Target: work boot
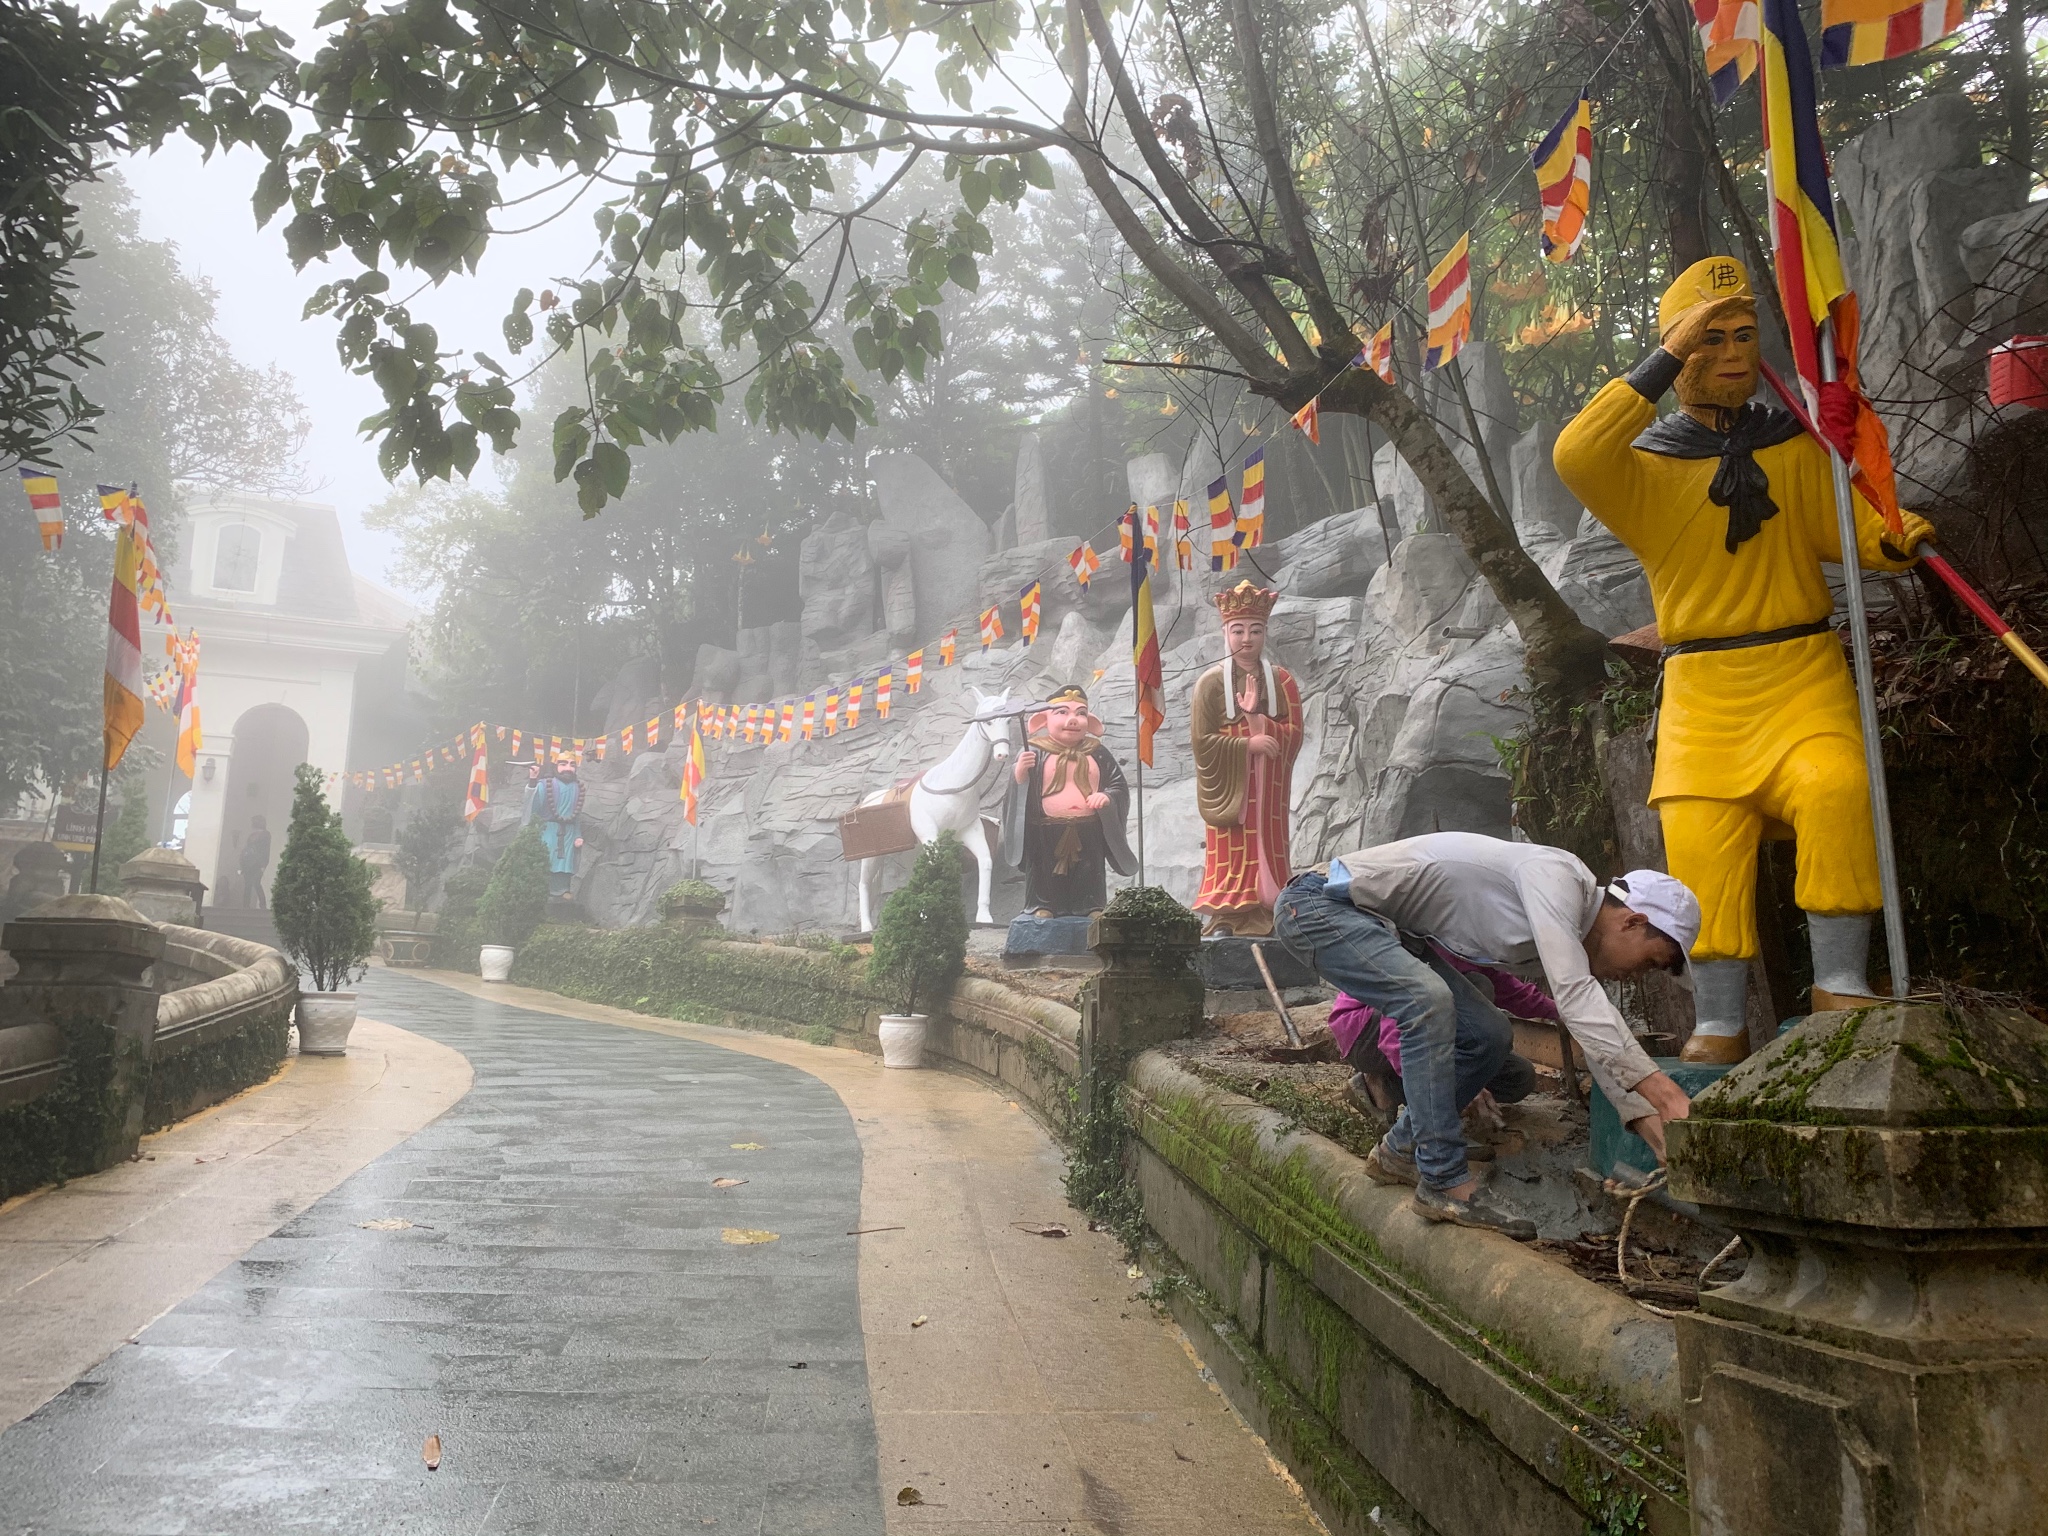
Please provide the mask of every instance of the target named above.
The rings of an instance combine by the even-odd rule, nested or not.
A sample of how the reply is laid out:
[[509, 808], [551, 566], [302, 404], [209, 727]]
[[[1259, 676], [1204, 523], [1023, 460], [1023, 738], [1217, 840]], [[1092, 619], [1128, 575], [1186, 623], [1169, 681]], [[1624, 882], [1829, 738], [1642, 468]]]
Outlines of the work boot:
[[1833, 992], [1815, 984], [1810, 990], [1809, 1010], [1813, 1013], [1854, 1010], [1883, 1005], [1886, 1000], [1874, 996]]
[[1747, 1031], [1734, 1035], [1707, 1034], [1696, 1031], [1681, 1050], [1680, 1059], [1684, 1063], [1712, 1065], [1735, 1065], [1746, 1059], [1750, 1053]]
[[1524, 1242], [1533, 1240], [1537, 1235], [1535, 1223], [1499, 1205], [1490, 1192], [1482, 1187], [1463, 1200], [1418, 1183], [1411, 1198], [1415, 1210], [1426, 1220], [1497, 1232], [1514, 1240]]
[[1365, 1171], [1375, 1183], [1388, 1186], [1397, 1185], [1417, 1186], [1418, 1172], [1414, 1160], [1397, 1152], [1382, 1138], [1365, 1160]]
[[1377, 1117], [1396, 1115], [1403, 1101], [1397, 1090], [1399, 1080], [1382, 1074], [1360, 1070], [1353, 1073], [1347, 1085], [1347, 1092], [1355, 1106], [1363, 1112]]

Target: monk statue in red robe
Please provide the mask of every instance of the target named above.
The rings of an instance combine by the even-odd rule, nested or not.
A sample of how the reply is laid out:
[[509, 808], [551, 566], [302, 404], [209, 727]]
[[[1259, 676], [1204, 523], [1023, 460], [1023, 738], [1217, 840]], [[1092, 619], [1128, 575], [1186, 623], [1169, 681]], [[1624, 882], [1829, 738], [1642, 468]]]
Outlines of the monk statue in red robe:
[[1207, 918], [1206, 934], [1262, 937], [1272, 932], [1274, 902], [1291, 877], [1289, 834], [1292, 768], [1303, 741], [1302, 707], [1293, 675], [1265, 658], [1267, 619], [1280, 594], [1245, 581], [1215, 598], [1223, 624], [1227, 658], [1198, 679], [1192, 698], [1192, 738], [1198, 809], [1206, 825], [1203, 876], [1193, 910]]

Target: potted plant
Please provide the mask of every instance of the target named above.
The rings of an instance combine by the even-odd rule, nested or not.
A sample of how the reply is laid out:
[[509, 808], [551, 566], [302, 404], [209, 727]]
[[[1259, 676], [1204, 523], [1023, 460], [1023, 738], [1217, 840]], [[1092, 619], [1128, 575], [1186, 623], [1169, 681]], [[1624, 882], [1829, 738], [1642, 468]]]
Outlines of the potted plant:
[[867, 975], [899, 1009], [880, 1018], [879, 1031], [885, 1068], [921, 1067], [929, 1017], [916, 1009], [942, 997], [963, 970], [969, 927], [962, 898], [959, 844], [949, 833], [921, 848], [908, 882], [887, 899], [877, 924]]
[[485, 941], [479, 951], [479, 973], [485, 981], [508, 981], [515, 950], [527, 940], [545, 917], [549, 894], [549, 862], [538, 825], [528, 825], [499, 858], [477, 907]]
[[449, 872], [442, 884], [442, 899], [433, 944], [434, 961], [439, 967], [476, 971], [484, 934], [478, 911], [484, 893], [488, 886], [491, 872], [487, 869], [467, 868]]
[[726, 907], [725, 897], [711, 884], [700, 879], [691, 878], [677, 882], [664, 891], [657, 901], [657, 911], [664, 923], [685, 933], [700, 933], [717, 928], [717, 919]]
[[293, 806], [285, 848], [278, 862], [272, 893], [272, 916], [284, 953], [311, 978], [315, 991], [301, 994], [297, 1009], [301, 1054], [342, 1055], [356, 1016], [356, 994], [340, 989], [361, 976], [376, 945], [375, 919], [380, 905], [371, 892], [373, 877], [370, 867], [353, 853], [339, 814], [327, 807], [320, 769], [303, 763], [297, 768]]

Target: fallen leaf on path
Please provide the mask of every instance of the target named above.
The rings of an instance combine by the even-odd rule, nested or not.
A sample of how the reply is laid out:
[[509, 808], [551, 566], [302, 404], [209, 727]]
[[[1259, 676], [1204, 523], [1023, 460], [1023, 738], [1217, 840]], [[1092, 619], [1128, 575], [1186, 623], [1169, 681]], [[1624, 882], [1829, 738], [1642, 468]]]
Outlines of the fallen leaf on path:
[[922, 1505], [925, 1501], [920, 1491], [915, 1486], [906, 1486], [898, 1491], [896, 1501], [899, 1506], [911, 1506]]
[[217, 1154], [195, 1156], [194, 1161], [200, 1164], [223, 1160], [227, 1157], [227, 1153], [215, 1153]]
[[747, 1141], [745, 1142], [736, 1142], [731, 1144], [731, 1150], [748, 1151], [761, 1150], [765, 1149], [765, 1145], [757, 1142]]
[[426, 1439], [423, 1446], [423, 1461], [429, 1471], [438, 1470], [442, 1456], [442, 1446], [439, 1434], [430, 1434]]
[[878, 1226], [849, 1229], [846, 1235], [861, 1235], [869, 1233], [906, 1230], [905, 1226], [897, 1225]]
[[912, 1321], [910, 1325], [912, 1329], [917, 1329], [926, 1325], [928, 1321], [928, 1317], [924, 1315], [920, 1315]]
[[713, 1180], [711, 1185], [715, 1188], [727, 1188], [736, 1187], [748, 1183], [746, 1179], [731, 1177], [721, 1177]]
[[1063, 1224], [1042, 1222], [1018, 1221], [1010, 1223], [1015, 1229], [1033, 1235], [1050, 1238], [1065, 1238], [1071, 1235], [1069, 1228]]
[[1134, 1280], [1144, 1278], [1141, 1268], [1137, 1265], [1133, 1264], [1128, 1267], [1127, 1272], [1127, 1278]]
[[388, 1217], [359, 1222], [358, 1226], [364, 1229], [382, 1231], [392, 1231], [410, 1229], [415, 1225], [405, 1218]]
[[779, 1234], [769, 1230], [727, 1227], [722, 1230], [722, 1240], [729, 1245], [752, 1245], [769, 1243], [779, 1241]]

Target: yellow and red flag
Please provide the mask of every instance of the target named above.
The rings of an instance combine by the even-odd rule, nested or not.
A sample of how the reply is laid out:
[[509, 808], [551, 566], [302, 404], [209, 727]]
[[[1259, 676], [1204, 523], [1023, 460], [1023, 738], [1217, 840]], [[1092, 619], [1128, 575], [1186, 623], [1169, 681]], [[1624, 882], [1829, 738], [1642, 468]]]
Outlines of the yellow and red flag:
[[949, 630], [940, 639], [940, 654], [942, 666], [949, 667], [954, 664], [957, 652], [957, 627]]
[[1035, 578], [1023, 588], [1020, 594], [1020, 630], [1024, 643], [1028, 646], [1034, 642], [1039, 631], [1041, 618], [1042, 584]]
[[1386, 383], [1391, 385], [1396, 382], [1393, 354], [1393, 322], [1389, 319], [1372, 337], [1367, 347], [1361, 355], [1361, 366], [1368, 367]]
[[779, 724], [779, 740], [786, 743], [791, 739], [794, 723], [795, 705], [793, 701], [786, 701], [782, 706]]
[[681, 734], [687, 725], [687, 704], [679, 703], [672, 709], [672, 724], [671, 733], [672, 737]]
[[1173, 508], [1173, 531], [1176, 555], [1177, 569], [1189, 570], [1194, 568], [1194, 551], [1191, 536], [1189, 505], [1186, 499], [1176, 499]]
[[828, 691], [824, 715], [825, 733], [828, 737], [835, 736], [838, 730], [840, 695], [836, 689]]
[[1241, 496], [1241, 510], [1237, 520], [1234, 535], [1237, 546], [1248, 549], [1262, 545], [1265, 502], [1265, 471], [1262, 447], [1248, 455], [1244, 461]]
[[693, 826], [698, 825], [698, 812], [699, 796], [707, 775], [705, 755], [702, 739], [700, 714], [691, 724], [689, 747], [681, 778], [680, 796], [685, 810], [686, 821]]
[[846, 729], [851, 730], [858, 726], [860, 716], [864, 690], [864, 680], [857, 679], [849, 687], [847, 698]]
[[1165, 719], [1163, 707], [1163, 671], [1150, 585], [1150, 561], [1140, 558], [1133, 561], [1132, 576], [1134, 638], [1133, 648], [1138, 714], [1138, 756], [1145, 766], [1153, 766], [1153, 739], [1158, 727]]
[[876, 683], [876, 711], [879, 719], [886, 719], [890, 717], [892, 700], [893, 668], [881, 674]]
[[1319, 406], [1318, 401], [1313, 399], [1290, 417], [1290, 424], [1308, 437], [1312, 444], [1320, 446]]
[[123, 524], [117, 536], [108, 618], [108, 638], [103, 684], [103, 769], [110, 773], [120, 762], [144, 719], [144, 689], [137, 587], [144, 538], [132, 521]]
[[1796, 0], [1764, 0], [1762, 58], [1763, 126], [1776, 279], [1785, 313], [1792, 355], [1809, 416], [1836, 451], [1849, 461], [1861, 490], [1895, 534], [1902, 530], [1886, 430], [1860, 389], [1856, 367], [1859, 311], [1843, 267], [1834, 219], [1832, 186], [1818, 122], [1816, 76]]
[[1073, 571], [1078, 586], [1085, 591], [1093, 575], [1100, 567], [1100, 559], [1089, 544], [1083, 543], [1077, 547], [1068, 562]]
[[921, 688], [924, 651], [920, 649], [909, 654], [907, 661], [907, 671], [906, 675], [907, 689], [910, 694], [917, 694]]
[[18, 471], [20, 482], [38, 523], [43, 550], [54, 553], [61, 547], [63, 528], [60, 487], [54, 474], [22, 465]]
[[196, 701], [196, 683], [200, 650], [199, 638], [195, 630], [181, 638], [174, 631], [166, 639], [166, 649], [178, 674], [175, 711], [179, 722], [175, 756], [176, 770], [189, 779], [196, 776], [196, 756], [201, 744], [202, 734], [200, 711]]
[[1207, 488], [1211, 531], [1210, 544], [1212, 573], [1234, 569], [1237, 562], [1238, 550], [1235, 538], [1237, 517], [1229, 495], [1227, 474], [1211, 482]]
[[801, 737], [805, 740], [814, 740], [816, 724], [816, 695], [807, 695], [803, 701], [801, 715]]
[[1589, 96], [1582, 93], [1571, 109], [1557, 122], [1531, 155], [1543, 214], [1542, 253], [1547, 261], [1560, 264], [1576, 255], [1583, 241], [1590, 204], [1590, 161], [1592, 149]]
[[1132, 563], [1137, 513], [1137, 504], [1131, 503], [1119, 521], [1119, 557], [1126, 564]]
[[1969, 10], [1966, 0], [1850, 0], [1821, 0], [1822, 44], [1820, 66], [1826, 70], [1899, 58], [1936, 43], [1959, 29]]
[[1716, 106], [1725, 105], [1757, 69], [1762, 26], [1758, 0], [1691, 0]]
[[1427, 281], [1428, 335], [1424, 369], [1431, 372], [1453, 359], [1470, 338], [1472, 307], [1470, 263], [1470, 231], [1459, 238], [1429, 274]]
[[992, 606], [979, 615], [979, 628], [981, 648], [985, 653], [996, 640], [1003, 637], [1004, 631], [998, 606]]
[[1156, 505], [1147, 504], [1144, 510], [1143, 531], [1144, 546], [1149, 565], [1156, 570], [1159, 565], [1159, 540], [1160, 518], [1159, 510]]
[[488, 772], [487, 749], [483, 743], [477, 743], [465, 793], [464, 821], [473, 821], [489, 803], [490, 791]]
[[621, 730], [620, 734], [621, 750], [626, 755], [630, 755], [635, 749], [635, 726], [629, 725]]

